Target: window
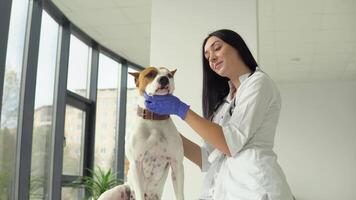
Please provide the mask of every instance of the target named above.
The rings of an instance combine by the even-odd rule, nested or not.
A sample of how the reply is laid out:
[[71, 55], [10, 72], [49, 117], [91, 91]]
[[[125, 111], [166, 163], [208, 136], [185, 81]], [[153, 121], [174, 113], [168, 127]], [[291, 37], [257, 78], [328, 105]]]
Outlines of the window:
[[[51, 154], [51, 147], [52, 129], [52, 125], [54, 85], [57, 56], [57, 50], [59, 26], [44, 10], [42, 16], [40, 40], [37, 74], [36, 87], [35, 104], [32, 147], [31, 170], [31, 183], [30, 199], [44, 199], [48, 194], [47, 187], [50, 174], [49, 173]], [[39, 116], [39, 120], [35, 118]]]
[[84, 189], [82, 188], [63, 187], [62, 188], [62, 200], [76, 200], [85, 199], [83, 198], [84, 196]]
[[[15, 192], [11, 185], [14, 181], [13, 177], [14, 177], [15, 170], [13, 166], [16, 159], [16, 145], [18, 124], [17, 123], [18, 119], [19, 105], [20, 86], [22, 71], [24, 46], [25, 42], [26, 26], [29, 0], [13, 0], [12, 3], [9, 31], [7, 45], [7, 51], [5, 67], [5, 72], [3, 90], [2, 102], [1, 111], [0, 138], [0, 199], [10, 199]], [[0, 30], [4, 32], [8, 30]]]
[[[134, 119], [136, 115], [137, 111], [138, 99], [138, 92], [135, 84], [134, 77], [129, 74], [128, 73], [127, 84], [127, 95], [126, 114], [126, 135], [130, 134], [130, 130], [134, 129], [133, 128], [133, 125]], [[125, 160], [125, 176], [126, 178], [129, 167], [129, 162], [126, 157]], [[137, 71], [131, 68], [128, 68], [128, 72], [137, 72]]]
[[[117, 135], [116, 128], [118, 117], [117, 115], [118, 111], [119, 78], [122, 65], [104, 54], [100, 53], [99, 58], [98, 80], [97, 97], [96, 122], [95, 141], [95, 157], [94, 168], [99, 167], [104, 170], [110, 169], [115, 170], [116, 156], [114, 149], [118, 146], [117, 141]], [[105, 154], [102, 153], [109, 152]]]
[[[1, 3], [5, 7], [0, 7], [1, 28], [5, 34], [0, 34], [0, 40], [8, 43], [1, 42], [0, 47], [6, 54], [1, 54], [0, 69], [5, 78], [0, 82], [4, 83], [0, 95], [1, 100], [0, 149], [0, 199], [28, 198], [33, 199], [58, 199], [62, 194], [61, 199], [70, 200], [85, 199], [85, 189], [73, 187], [70, 183], [84, 175], [88, 175], [87, 168], [99, 166], [104, 170], [120, 168], [119, 175], [121, 177], [123, 163], [118, 158], [122, 159], [121, 150], [118, 146], [123, 145], [122, 132], [125, 123], [118, 123], [124, 121], [125, 112], [125, 101], [120, 101], [120, 93], [126, 92], [126, 87], [121, 91], [121, 75], [125, 78], [128, 61], [117, 55], [108, 52], [74, 25], [67, 21], [65, 17], [51, 1], [8, 0]], [[27, 27], [27, 21], [31, 22], [31, 26]], [[96, 120], [96, 130], [92, 129]], [[130, 97], [129, 103], [135, 105]], [[20, 77], [27, 77], [23, 81]]]
[[89, 97], [89, 78], [88, 80], [89, 74], [89, 70], [91, 55], [91, 50], [86, 44], [81, 41], [75, 36], [71, 34], [70, 43], [69, 59], [68, 70], [68, 76], [67, 89], [71, 91], [84, 97]]
[[[66, 109], [65, 122], [65, 131], [64, 135], [65, 139], [65, 144], [63, 148], [63, 175], [82, 176], [83, 172], [84, 140], [85, 122], [85, 112], [71, 106], [67, 105]], [[79, 129], [71, 129], [72, 126], [79, 127]], [[80, 120], [77, 116], [81, 113], [82, 117]]]

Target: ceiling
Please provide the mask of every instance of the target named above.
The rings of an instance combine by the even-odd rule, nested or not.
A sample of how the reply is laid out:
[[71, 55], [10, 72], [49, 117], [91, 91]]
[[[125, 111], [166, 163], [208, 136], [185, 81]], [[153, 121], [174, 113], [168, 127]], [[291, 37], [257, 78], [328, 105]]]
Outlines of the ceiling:
[[260, 63], [264, 66], [268, 67], [269, 73], [279, 81], [287, 82], [296, 81], [308, 82], [309, 81], [329, 81], [356, 80], [356, 0], [260, 0], [258, 8], [259, 59]]
[[[258, 0], [258, 61], [261, 67], [271, 75], [278, 82], [339, 81], [356, 80], [356, 0]], [[60, 10], [77, 26], [101, 44], [131, 61], [143, 66], [148, 66], [150, 62], [150, 33], [152, 0], [106, 0], [102, 1], [92, 0], [53, 0]]]
[[150, 48], [150, 35], [151, 13], [151, 0], [104, 0], [100, 1], [96, 0], [52, 0], [70, 21], [102, 45], [131, 61], [142, 66], [146, 66], [149, 64]]

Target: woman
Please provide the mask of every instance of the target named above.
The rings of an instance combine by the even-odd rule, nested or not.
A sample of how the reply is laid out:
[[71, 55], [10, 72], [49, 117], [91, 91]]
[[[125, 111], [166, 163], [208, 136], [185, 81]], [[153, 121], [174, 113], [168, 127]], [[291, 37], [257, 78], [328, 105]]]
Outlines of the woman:
[[182, 136], [185, 156], [207, 172], [203, 185], [203, 191], [200, 199], [208, 200], [289, 200], [293, 198], [285, 177], [277, 161], [277, 157], [273, 150], [275, 133], [281, 107], [281, 99], [278, 89], [268, 75], [261, 71], [244, 41], [236, 32], [224, 29], [210, 33], [203, 43], [203, 109], [204, 117], [201, 117], [193, 111], [188, 106], [173, 95], [157, 96], [151, 96], [145, 95], [147, 108], [159, 114], [176, 114], [181, 118], [204, 139], [204, 143], [201, 147]]

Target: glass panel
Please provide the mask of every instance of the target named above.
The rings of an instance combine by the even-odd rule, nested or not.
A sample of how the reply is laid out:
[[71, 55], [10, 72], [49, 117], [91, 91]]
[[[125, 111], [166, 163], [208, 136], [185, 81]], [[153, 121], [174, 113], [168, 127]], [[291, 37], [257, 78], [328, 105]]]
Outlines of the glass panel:
[[76, 188], [66, 187], [62, 187], [61, 198], [63, 200], [80, 200], [84, 199], [85, 190], [82, 188]]
[[[21, 76], [22, 71], [24, 47], [26, 30], [26, 26], [28, 7], [28, 0], [13, 0], [12, 5], [8, 38], [8, 41], [5, 69], [3, 92], [1, 109], [0, 140], [0, 199], [11, 199], [13, 192], [11, 188], [15, 171], [14, 166], [16, 158], [16, 144], [17, 136], [19, 100]], [[8, 30], [0, 30], [4, 32]]]
[[116, 157], [115, 150], [117, 145], [116, 142], [117, 118], [118, 92], [119, 84], [118, 82], [120, 74], [121, 64], [100, 53], [99, 58], [98, 80], [97, 99], [96, 122], [95, 145], [95, 161], [94, 166], [99, 167], [104, 170], [108, 170], [110, 168], [115, 169]]
[[[138, 91], [137, 91], [135, 83], [134, 78], [132, 75], [128, 74], [127, 83], [127, 95], [126, 114], [126, 135], [130, 134], [130, 130], [132, 130], [133, 126], [134, 120], [136, 116], [138, 101]], [[125, 160], [125, 179], [127, 174], [129, 166], [129, 163], [126, 157]], [[128, 68], [128, 72], [137, 72], [137, 71], [131, 68]]]
[[51, 148], [52, 118], [53, 108], [53, 102], [54, 86], [56, 62], [57, 47], [59, 26], [44, 10], [42, 13], [42, 19], [40, 41], [38, 65], [36, 85], [35, 107], [33, 131], [32, 151], [31, 170], [31, 176], [30, 199], [45, 199], [48, 193], [46, 186], [48, 185], [51, 155], [50, 156]]
[[83, 42], [73, 35], [71, 35], [70, 42], [69, 62], [68, 65], [68, 76], [67, 89], [80, 95], [84, 97], [88, 97], [89, 95], [88, 89], [89, 81], [89, 70], [91, 54], [91, 49]]
[[65, 126], [65, 136], [63, 152], [63, 175], [68, 175], [79, 176], [83, 175], [83, 158], [84, 142], [85, 120], [85, 112], [71, 106], [66, 105]]

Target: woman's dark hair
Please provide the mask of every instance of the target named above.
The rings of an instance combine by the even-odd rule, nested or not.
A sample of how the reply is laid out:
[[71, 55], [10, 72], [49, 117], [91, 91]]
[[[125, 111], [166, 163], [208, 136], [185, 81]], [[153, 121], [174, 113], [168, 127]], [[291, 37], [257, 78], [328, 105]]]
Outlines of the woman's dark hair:
[[207, 41], [211, 36], [215, 36], [219, 38], [236, 49], [238, 53], [242, 60], [253, 73], [254, 73], [258, 65], [246, 44], [239, 34], [231, 30], [226, 29], [222, 29], [213, 32], [208, 35], [205, 39], [202, 46], [203, 80], [203, 91], [202, 98], [203, 114], [206, 119], [210, 119], [213, 113], [216, 109], [223, 101], [224, 98], [229, 92], [228, 78], [220, 76], [210, 69], [209, 62], [205, 57], [204, 54], [204, 48]]

